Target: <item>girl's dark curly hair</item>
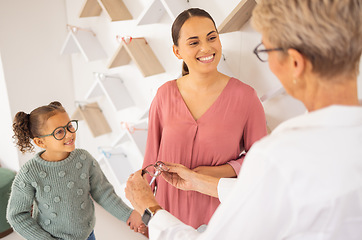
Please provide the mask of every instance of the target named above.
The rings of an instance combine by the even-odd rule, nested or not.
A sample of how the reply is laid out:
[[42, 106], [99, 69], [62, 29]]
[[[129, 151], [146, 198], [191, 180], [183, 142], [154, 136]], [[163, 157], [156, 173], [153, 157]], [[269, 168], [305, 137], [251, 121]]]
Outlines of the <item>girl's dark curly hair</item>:
[[66, 112], [60, 102], [55, 101], [47, 105], [39, 107], [35, 109], [29, 114], [21, 111], [16, 114], [14, 118], [13, 125], [13, 129], [14, 133], [13, 138], [15, 141], [17, 146], [22, 153], [34, 151], [34, 147], [31, 141], [32, 138], [42, 135], [42, 129], [46, 121], [57, 113], [62, 112]]

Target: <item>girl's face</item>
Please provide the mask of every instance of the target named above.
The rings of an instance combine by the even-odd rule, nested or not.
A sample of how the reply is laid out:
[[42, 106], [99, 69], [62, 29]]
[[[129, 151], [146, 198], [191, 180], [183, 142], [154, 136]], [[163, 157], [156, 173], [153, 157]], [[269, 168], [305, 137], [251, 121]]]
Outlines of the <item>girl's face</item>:
[[185, 21], [185, 22], [181, 28], [179, 37], [178, 42], [178, 46], [173, 46], [174, 53], [179, 59], [183, 59], [187, 65], [191, 74], [193, 73], [191, 72], [208, 73], [213, 71], [217, 71], [217, 66], [220, 60], [222, 52], [222, 49], [220, 41], [219, 36], [212, 21], [208, 18], [204, 17], [192, 17]]
[[[60, 140], [55, 139], [54, 136], [47, 136], [40, 139], [42, 143], [41, 147], [46, 150], [46, 156], [51, 158], [45, 160], [60, 160], [63, 155], [65, 159], [69, 154], [71, 152], [75, 149], [75, 145], [76, 133], [70, 133], [66, 128], [66, 133], [64, 138]], [[68, 114], [65, 112], [61, 113], [58, 113], [47, 120], [44, 126], [43, 135], [51, 134], [57, 128], [66, 126], [70, 120]]]

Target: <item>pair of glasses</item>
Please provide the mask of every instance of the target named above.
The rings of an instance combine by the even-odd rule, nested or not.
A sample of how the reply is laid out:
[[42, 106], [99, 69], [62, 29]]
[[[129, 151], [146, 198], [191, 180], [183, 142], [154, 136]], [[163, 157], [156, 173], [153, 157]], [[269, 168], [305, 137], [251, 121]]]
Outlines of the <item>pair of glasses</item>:
[[56, 140], [60, 140], [64, 139], [66, 135], [66, 131], [68, 130], [69, 132], [74, 133], [78, 130], [78, 120], [71, 120], [64, 126], [58, 127], [50, 134], [39, 136], [37, 137], [40, 138], [49, 136], [53, 136]]
[[157, 161], [155, 164], [151, 164], [147, 166], [143, 169], [141, 174], [142, 176], [145, 174], [149, 174], [152, 178], [149, 184], [149, 185], [153, 185], [152, 184], [157, 177], [163, 172], [165, 172], [169, 171], [169, 169], [166, 165], [166, 164], [161, 161]]
[[[253, 52], [257, 57], [260, 61], [265, 62], [269, 61], [268, 60], [268, 52], [277, 51], [284, 51], [284, 49], [282, 48], [276, 48], [266, 49], [263, 44], [264, 43], [261, 43], [257, 45], [253, 51]], [[263, 49], [260, 49], [261, 48]]]

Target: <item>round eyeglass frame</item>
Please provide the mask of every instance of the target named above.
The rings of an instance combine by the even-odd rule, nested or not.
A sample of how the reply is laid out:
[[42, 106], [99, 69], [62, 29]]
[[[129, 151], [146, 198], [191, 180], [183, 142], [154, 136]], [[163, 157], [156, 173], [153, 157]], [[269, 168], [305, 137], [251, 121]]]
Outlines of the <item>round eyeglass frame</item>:
[[[274, 51], [284, 51], [284, 49], [282, 48], [278, 48], [262, 49], [257, 49], [261, 46], [264, 46], [262, 42], [258, 44], [253, 51], [253, 52], [257, 57], [260, 61], [264, 62], [268, 62], [268, 58], [266, 59], [262, 58], [260, 55], [260, 53], [266, 53]], [[268, 56], [267, 54], [266, 56]]]
[[[50, 136], [53, 136], [56, 140], [60, 140], [64, 139], [66, 135], [66, 133], [67, 129], [70, 133], [75, 133], [78, 129], [78, 120], [73, 120], [69, 121], [65, 126], [63, 126], [58, 127], [50, 134], [39, 136], [36, 137], [39, 138]], [[55, 132], [60, 129], [63, 129], [64, 131], [64, 136], [62, 138], [58, 138], [55, 136]], [[70, 130], [70, 125], [77, 126], [74, 129], [76, 130]]]

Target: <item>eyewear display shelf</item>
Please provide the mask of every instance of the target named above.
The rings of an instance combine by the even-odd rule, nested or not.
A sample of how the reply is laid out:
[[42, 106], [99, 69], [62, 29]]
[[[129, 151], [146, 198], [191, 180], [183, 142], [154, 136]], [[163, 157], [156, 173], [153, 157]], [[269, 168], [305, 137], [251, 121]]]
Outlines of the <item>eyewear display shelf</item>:
[[95, 74], [96, 79], [94, 83], [89, 91], [86, 96], [86, 100], [96, 99], [96, 98], [104, 96], [109, 102], [113, 107], [114, 110], [117, 111], [134, 105], [134, 102], [130, 95], [121, 78], [117, 76], [112, 76], [96, 73]]
[[61, 55], [66, 54], [81, 53], [87, 62], [102, 59], [107, 57], [105, 52], [95, 35], [90, 29], [83, 29], [73, 26], [68, 26], [69, 32], [64, 43], [60, 52]]
[[79, 15], [80, 18], [93, 17], [101, 16], [100, 15], [103, 9], [107, 14], [111, 21], [116, 21], [129, 20], [133, 18], [131, 14], [122, 0], [85, 0], [83, 6]]
[[241, 29], [244, 25], [250, 18], [253, 10], [256, 5], [257, 4], [255, 0], [241, 0], [240, 2], [234, 9], [225, 19], [220, 25], [218, 28], [218, 30], [220, 34], [225, 33], [237, 31]]
[[171, 21], [174, 21], [178, 14], [184, 10], [189, 8], [190, 7], [187, 1], [185, 0], [154, 0], [152, 1], [151, 1], [149, 6], [144, 10], [138, 20], [137, 26], [138, 25], [144, 25], [149, 24], [158, 23], [165, 13], [167, 13], [171, 19]]
[[119, 47], [109, 63], [108, 68], [113, 68], [129, 64], [132, 59], [136, 64], [143, 75], [145, 77], [166, 72], [147, 42], [145, 38], [131, 38], [127, 41], [122, 40]]
[[91, 103], [83, 105], [78, 106], [75, 112], [73, 113], [72, 118], [73, 119], [81, 120], [85, 120], [93, 136], [94, 137], [98, 137], [98, 136], [110, 133], [112, 130], [105, 117], [102, 112], [102, 111], [97, 102], [93, 102], [95, 103]]

